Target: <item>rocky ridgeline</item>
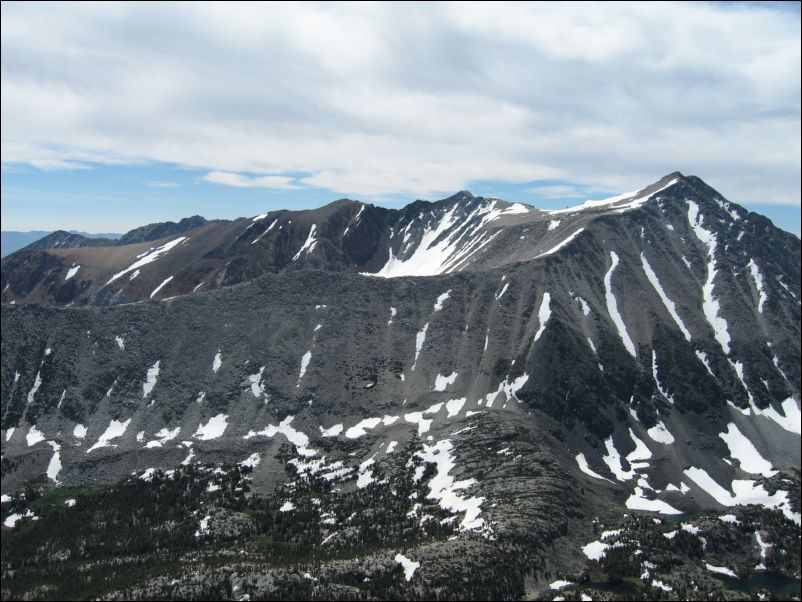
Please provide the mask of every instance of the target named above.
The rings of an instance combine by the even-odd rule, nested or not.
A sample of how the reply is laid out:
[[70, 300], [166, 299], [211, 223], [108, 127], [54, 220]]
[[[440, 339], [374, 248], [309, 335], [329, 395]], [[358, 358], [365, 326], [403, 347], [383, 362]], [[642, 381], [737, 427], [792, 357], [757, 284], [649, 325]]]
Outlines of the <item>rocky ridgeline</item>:
[[[241, 221], [200, 223], [162, 238], [109, 247], [25, 250], [2, 261], [3, 597], [190, 597], [459, 598], [572, 597], [737, 597], [739, 591], [792, 592], [795, 556], [780, 553], [799, 535], [800, 401], [800, 242], [723, 198], [697, 178], [673, 174], [636, 193], [552, 213], [463, 193], [436, 203], [417, 202], [397, 211], [344, 200], [309, 212], [274, 212]], [[129, 536], [98, 538], [88, 525], [127, 525]], [[45, 578], [56, 559], [61, 562], [57, 580]], [[176, 503], [181, 515], [158, 508]]]

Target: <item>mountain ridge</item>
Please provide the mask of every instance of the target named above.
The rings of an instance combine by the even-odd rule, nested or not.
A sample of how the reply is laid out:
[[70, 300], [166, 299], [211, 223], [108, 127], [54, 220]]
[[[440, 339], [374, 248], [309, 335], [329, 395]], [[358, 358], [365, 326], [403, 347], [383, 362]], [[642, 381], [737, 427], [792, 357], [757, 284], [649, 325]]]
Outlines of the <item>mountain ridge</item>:
[[[373, 496], [365, 515], [406, 499], [398, 518], [419, 538], [415, 544], [394, 536], [376, 554], [377, 563], [400, 552], [429, 568], [414, 576], [428, 587], [460, 568], [445, 563], [459, 549], [469, 565], [484, 568], [499, 549], [538, 551], [538, 591], [546, 597], [552, 576], [572, 582], [614, 562], [610, 530], [622, 529], [655, 569], [634, 558], [631, 577], [685, 588], [669, 569], [675, 561], [704, 585], [706, 566], [738, 566], [739, 574], [752, 575], [759, 560], [706, 549], [692, 529], [702, 523], [707, 542], [723, 536], [715, 526], [731, 515], [753, 529], [749, 512], [761, 512], [762, 525], [779, 525], [768, 540], [778, 546], [798, 531], [800, 447], [800, 240], [747, 213], [697, 179], [671, 174], [654, 185], [611, 201], [551, 214], [458, 192], [447, 200], [396, 211], [345, 202], [321, 212], [274, 212], [233, 222], [205, 224], [174, 237], [106, 250], [104, 263], [93, 264], [95, 249], [36, 251], [3, 263], [3, 297], [0, 381], [2, 396], [3, 493], [16, 495], [34, 478], [46, 487], [113, 487], [163, 474], [218, 488], [206, 475], [235, 471], [255, 496], [276, 496], [276, 517], [311, 516], [323, 526], [313, 545], [346, 531], [351, 500]], [[667, 549], [671, 514], [690, 528], [685, 537], [693, 562]], [[41, 266], [25, 296], [14, 266], [20, 257]], [[532, 568], [517, 566], [504, 596], [519, 597]], [[194, 506], [186, 525], [201, 534], [214, 512]], [[63, 282], [89, 282], [85, 291], [59, 297]], [[31, 508], [16, 497], [12, 509], [21, 516]], [[487, 591], [465, 575], [473, 593]], [[207, 540], [188, 533], [193, 547]]]
[[[254, 217], [227, 221], [208, 222], [196, 216], [172, 225], [171, 235], [197, 230], [205, 242], [198, 250], [185, 256], [195, 267], [182, 264], [170, 267], [186, 273], [157, 273], [158, 280], [151, 279], [148, 295], [166, 278], [173, 276], [171, 284], [163, 290], [163, 297], [189, 291], [189, 278], [195, 278], [191, 288], [225, 285], [264, 273], [298, 269], [330, 269], [391, 276], [425, 275], [458, 269], [483, 269], [494, 264], [486, 245], [506, 246], [508, 253], [495, 262], [523, 261], [550, 254], [556, 245], [547, 246], [546, 241], [563, 242], [550, 234], [553, 225], [569, 219], [577, 223], [576, 233], [586, 220], [606, 211], [626, 211], [670, 184], [695, 186], [696, 182], [676, 172], [637, 192], [604, 201], [591, 201], [578, 207], [544, 211], [521, 204], [474, 196], [466, 190], [436, 202], [416, 201], [401, 209], [386, 209], [342, 198], [318, 209], [299, 211], [277, 210]], [[16, 256], [3, 264], [3, 277], [18, 268], [30, 274], [32, 261], [46, 262], [38, 270], [51, 276], [31, 298], [40, 302], [129, 302], [145, 296], [145, 290], [129, 287], [125, 293], [101, 290], [110, 276], [107, 253], [93, 266], [85, 266], [78, 279], [82, 286], [59, 281], [52, 270], [55, 261], [62, 263], [63, 276], [86, 259], [92, 261], [92, 254], [50, 253], [47, 260], [41, 255]], [[554, 217], [547, 230], [538, 234], [545, 242], [539, 247], [540, 253], [525, 255], [506, 229], [495, 227], [506, 224], [521, 225], [518, 238], [523, 240], [528, 231], [523, 222], [540, 230], [548, 216]], [[94, 266], [103, 270], [96, 280], [80, 280]], [[124, 236], [118, 246], [139, 240], [135, 231]], [[2, 298], [6, 302], [16, 299], [13, 290]], [[157, 223], [148, 230], [157, 235], [161, 226]], [[213, 231], [197, 229], [211, 223]], [[353, 233], [360, 227], [364, 230], [357, 238]], [[135, 263], [134, 254], [123, 255]], [[467, 247], [462, 258], [460, 246]], [[165, 236], [154, 241], [168, 242]], [[239, 224], [248, 224], [238, 232]], [[501, 234], [498, 241], [489, 240]], [[462, 240], [445, 242], [449, 238]]]

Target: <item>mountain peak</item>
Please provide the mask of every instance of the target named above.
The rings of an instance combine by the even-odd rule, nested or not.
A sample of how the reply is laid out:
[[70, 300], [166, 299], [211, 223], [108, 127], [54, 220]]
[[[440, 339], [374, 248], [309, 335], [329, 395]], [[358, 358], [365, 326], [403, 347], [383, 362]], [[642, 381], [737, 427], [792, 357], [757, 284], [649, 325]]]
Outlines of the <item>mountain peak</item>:
[[686, 179], [682, 173], [678, 171], [675, 171], [671, 173], [664, 176], [657, 181], [643, 189], [645, 191], [652, 189], [665, 188], [673, 182], [678, 181], [682, 181]]
[[650, 185], [638, 191], [637, 196], [642, 197], [647, 196], [664, 189], [673, 184], [685, 180], [685, 176], [678, 170], [667, 175]]
[[476, 198], [470, 191], [466, 190], [461, 190], [455, 194], [442, 200], [450, 202], [458, 202], [471, 201]]

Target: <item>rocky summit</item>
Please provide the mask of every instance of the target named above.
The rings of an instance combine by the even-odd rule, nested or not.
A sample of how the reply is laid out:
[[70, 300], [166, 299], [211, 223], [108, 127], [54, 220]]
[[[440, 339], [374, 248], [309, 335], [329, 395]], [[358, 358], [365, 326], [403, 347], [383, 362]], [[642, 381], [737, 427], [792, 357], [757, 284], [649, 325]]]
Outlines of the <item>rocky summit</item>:
[[800, 240], [725, 198], [698, 178], [674, 173], [639, 191], [550, 212], [464, 192], [436, 202], [417, 201], [398, 211], [344, 199], [311, 211], [278, 211], [231, 221], [185, 220], [142, 227], [105, 246], [54, 234], [2, 260], [2, 599], [208, 599], [799, 599], [800, 585]]

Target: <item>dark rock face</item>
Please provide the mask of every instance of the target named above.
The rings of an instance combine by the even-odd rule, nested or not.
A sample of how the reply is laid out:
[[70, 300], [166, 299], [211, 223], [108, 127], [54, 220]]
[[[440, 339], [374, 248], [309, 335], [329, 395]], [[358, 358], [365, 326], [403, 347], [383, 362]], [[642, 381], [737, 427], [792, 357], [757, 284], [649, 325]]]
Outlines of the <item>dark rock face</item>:
[[[48, 487], [95, 487], [114, 497], [144, 474], [169, 470], [185, 489], [210, 487], [204, 505], [186, 499], [187, 521], [152, 526], [183, 533], [174, 554], [200, 553], [215, 542], [225, 547], [295, 536], [282, 527], [287, 516], [324, 525], [305, 546], [342, 536], [352, 545], [331, 556], [302, 553], [291, 561], [307, 567], [329, 597], [374, 596], [537, 597], [553, 579], [583, 574], [593, 582], [601, 570], [624, 579], [637, 569], [613, 554], [598, 566], [581, 549], [594, 539], [594, 516], [615, 527], [624, 512], [727, 512], [734, 503], [756, 503], [780, 525], [765, 536], [782, 542], [799, 519], [800, 241], [723, 198], [697, 178], [673, 174], [632, 196], [552, 213], [461, 193], [437, 203], [418, 201], [397, 212], [344, 199], [310, 212], [281, 211], [231, 222], [194, 222], [162, 239], [122, 246], [17, 253], [2, 263], [2, 359], [3, 493], [18, 492], [37, 477]], [[305, 579], [267, 561], [248, 590], [253, 597], [306, 590]], [[378, 512], [388, 535], [367, 549], [366, 534], [345, 524], [355, 506], [363, 526]], [[123, 594], [110, 585], [96, 594], [141, 597], [165, 591], [171, 581], [158, 577]], [[721, 553], [689, 539], [686, 552], [696, 567], [723, 562]], [[3, 517], [38, 510], [50, 522], [50, 506], [15, 498]], [[409, 583], [393, 559], [400, 550], [423, 565]], [[175, 596], [213, 595], [187, 574]], [[237, 472], [227, 489], [209, 479], [217, 470]], [[490, 571], [495, 586], [468, 576], [468, 567]], [[447, 589], [454, 574], [464, 575], [463, 589]], [[272, 518], [254, 520], [264, 502]], [[664, 537], [633, 526], [644, 538]]]
[[208, 223], [208, 221], [200, 216], [196, 215], [191, 217], [181, 219], [178, 223], [172, 222], [164, 222], [151, 224], [137, 228], [128, 232], [121, 237], [118, 244], [123, 245], [154, 241], [170, 236], [178, 235], [188, 231], [193, 230]]

